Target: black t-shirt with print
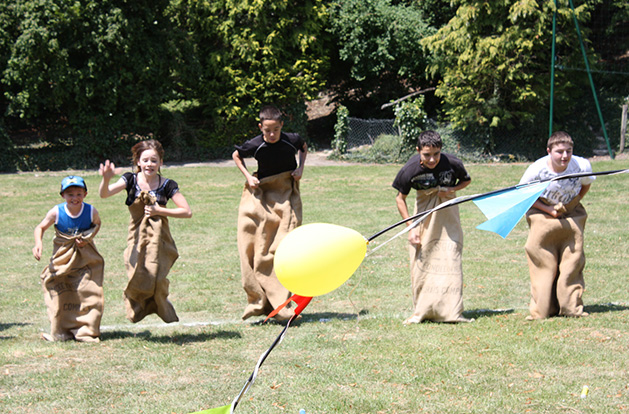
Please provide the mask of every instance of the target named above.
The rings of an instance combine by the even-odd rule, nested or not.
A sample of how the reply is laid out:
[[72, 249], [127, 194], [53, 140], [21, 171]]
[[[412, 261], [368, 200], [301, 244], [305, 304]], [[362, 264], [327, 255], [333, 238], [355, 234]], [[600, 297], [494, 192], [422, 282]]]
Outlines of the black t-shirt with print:
[[420, 154], [416, 154], [401, 168], [393, 182], [392, 186], [402, 194], [408, 195], [411, 189], [420, 190], [425, 190], [439, 186], [444, 187], [453, 187], [462, 182], [471, 180], [461, 160], [451, 154], [441, 153], [440, 160], [435, 169], [428, 169], [421, 165], [421, 159]]
[[[158, 204], [162, 206], [165, 206], [171, 197], [180, 190], [176, 181], [165, 178], [160, 175], [159, 178], [159, 186], [156, 190], [148, 192], [155, 196]], [[142, 191], [137, 183], [137, 173], [126, 172], [122, 177], [126, 183], [127, 198], [125, 204], [129, 206], [133, 204], [133, 203]]]

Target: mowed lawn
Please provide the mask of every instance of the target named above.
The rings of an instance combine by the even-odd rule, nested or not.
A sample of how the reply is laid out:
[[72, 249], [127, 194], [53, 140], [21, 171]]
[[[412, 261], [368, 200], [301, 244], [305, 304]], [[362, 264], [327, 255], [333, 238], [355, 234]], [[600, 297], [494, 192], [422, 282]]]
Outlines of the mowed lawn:
[[[283, 342], [269, 355], [256, 381], [235, 411], [243, 413], [298, 413], [302, 407], [308, 414], [361, 413], [629, 413], [629, 173], [598, 178], [583, 202], [589, 214], [586, 232], [585, 305], [590, 317], [578, 319], [558, 318], [528, 322], [529, 276], [523, 247], [527, 236], [526, 221], [521, 221], [507, 239], [474, 228], [485, 219], [472, 202], [459, 206], [465, 235], [463, 262], [465, 316], [476, 319], [472, 324], [401, 324], [411, 311], [407, 245], [404, 235], [370, 255], [369, 251], [397, 233], [396, 229], [377, 238], [368, 249], [368, 256], [353, 276], [340, 289], [313, 299], [300, 321], [290, 327]], [[122, 256], [126, 242], [128, 214], [122, 194], [103, 200], [98, 197], [99, 176], [96, 171], [72, 171], [85, 177], [89, 191], [86, 201], [97, 207], [104, 223], [95, 243], [105, 259], [105, 307], [100, 344], [44, 342], [39, 335], [49, 329], [39, 276], [51, 253], [53, 228], [45, 233], [43, 261], [38, 262], [32, 257], [33, 229], [52, 206], [63, 201], [58, 194], [61, 179], [70, 172], [45, 172], [2, 175], [0, 193], [0, 412], [7, 413], [187, 413], [228, 404], [240, 391], [260, 356], [282, 330], [282, 324], [239, 320], [246, 300], [241, 285], [236, 239], [237, 210], [244, 179], [236, 167], [195, 166], [163, 168], [164, 175], [177, 181], [194, 211], [191, 220], [171, 219], [171, 230], [181, 255], [170, 274], [171, 298], [181, 321], [167, 326], [154, 314], [137, 324], [126, 321], [122, 296], [126, 281]], [[367, 237], [399, 220], [391, 182], [401, 165], [307, 166], [301, 185], [305, 223], [324, 222], [351, 227]], [[474, 181], [460, 195], [480, 193], [516, 184], [527, 166], [523, 164], [466, 165]], [[593, 161], [594, 171], [629, 168], [629, 160]], [[583, 385], [590, 387], [586, 398], [580, 398]]]

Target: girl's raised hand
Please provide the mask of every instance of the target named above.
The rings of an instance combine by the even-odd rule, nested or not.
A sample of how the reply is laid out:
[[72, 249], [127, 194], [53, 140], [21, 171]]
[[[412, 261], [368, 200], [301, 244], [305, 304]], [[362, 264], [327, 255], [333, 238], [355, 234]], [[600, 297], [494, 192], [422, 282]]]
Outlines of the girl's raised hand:
[[102, 163], [100, 164], [99, 169], [99, 175], [100, 175], [104, 178], [109, 180], [110, 179], [115, 175], [116, 168], [114, 163], [109, 161], [110, 160], [106, 160], [104, 164]]

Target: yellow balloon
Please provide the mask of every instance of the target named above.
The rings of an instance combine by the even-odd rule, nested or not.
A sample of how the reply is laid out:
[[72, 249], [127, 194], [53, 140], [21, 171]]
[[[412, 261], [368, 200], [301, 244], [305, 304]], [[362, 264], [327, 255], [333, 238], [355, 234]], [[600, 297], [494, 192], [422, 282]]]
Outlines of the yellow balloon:
[[281, 284], [293, 293], [309, 297], [323, 295], [341, 286], [356, 270], [362, 262], [365, 256], [368, 241], [359, 233], [346, 227], [331, 224], [319, 223], [314, 223], [298, 227], [290, 232], [280, 243], [275, 253], [274, 260], [275, 272]]

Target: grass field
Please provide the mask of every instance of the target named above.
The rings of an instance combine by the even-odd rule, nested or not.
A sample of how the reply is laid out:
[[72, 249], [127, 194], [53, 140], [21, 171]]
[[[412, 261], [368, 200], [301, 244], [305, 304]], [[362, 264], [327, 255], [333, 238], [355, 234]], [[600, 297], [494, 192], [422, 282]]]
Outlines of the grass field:
[[[471, 202], [460, 206], [465, 235], [464, 260], [464, 313], [476, 322], [460, 325], [428, 323], [405, 327], [402, 323], [412, 310], [405, 239], [397, 239], [367, 257], [355, 275], [339, 289], [315, 299], [267, 360], [254, 384], [236, 410], [242, 413], [298, 413], [301, 407], [309, 414], [358, 413], [629, 413], [629, 236], [627, 230], [629, 175], [599, 177], [583, 202], [590, 215], [586, 229], [586, 290], [584, 298], [589, 317], [578, 319], [556, 318], [533, 322], [525, 321], [529, 297], [528, 271], [523, 248], [527, 234], [526, 222], [520, 222], [507, 239], [474, 228], [485, 219]], [[231, 403], [260, 357], [283, 328], [278, 324], [239, 320], [246, 300], [240, 282], [235, 223], [243, 179], [237, 168], [201, 167], [165, 168], [164, 175], [178, 181], [195, 214], [191, 220], [171, 219], [171, 229], [181, 256], [170, 273], [171, 299], [182, 321], [166, 326], [154, 314], [135, 325], [126, 320], [122, 295], [126, 282], [123, 262], [128, 216], [123, 195], [99, 200], [97, 172], [81, 170], [90, 191], [86, 201], [97, 207], [104, 223], [95, 243], [105, 259], [105, 307], [100, 344], [44, 342], [39, 336], [50, 329], [38, 277], [52, 251], [52, 228], [44, 236], [44, 257], [40, 263], [32, 258], [33, 230], [49, 208], [62, 201], [57, 192], [65, 171], [3, 175], [0, 202], [0, 366], [0, 412], [9, 413], [187, 413]], [[367, 237], [398, 220], [391, 182], [400, 165], [307, 167], [301, 185], [305, 223], [326, 222], [351, 227]], [[468, 165], [473, 181], [460, 195], [478, 193], [516, 184], [527, 165]], [[629, 160], [593, 162], [594, 171], [629, 168]], [[587, 398], [579, 398], [584, 384], [590, 388]], [[374, 246], [388, 239], [381, 235]]]

